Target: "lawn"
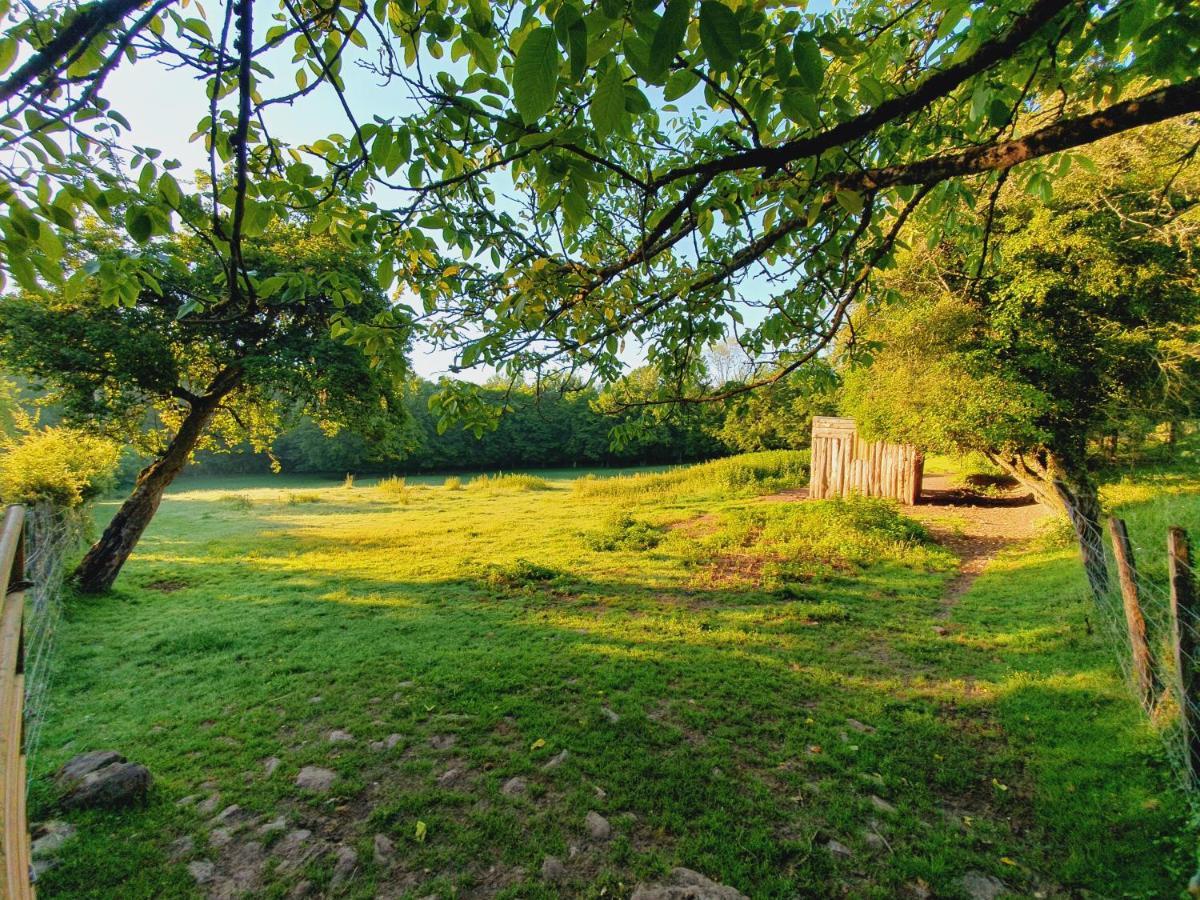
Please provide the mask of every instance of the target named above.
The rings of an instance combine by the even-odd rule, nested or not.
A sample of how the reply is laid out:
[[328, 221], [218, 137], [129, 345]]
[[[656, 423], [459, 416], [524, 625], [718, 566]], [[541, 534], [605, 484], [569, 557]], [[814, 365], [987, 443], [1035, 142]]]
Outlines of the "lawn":
[[[274, 478], [183, 482], [171, 493], [111, 596], [72, 599], [60, 634], [50, 710], [33, 763], [32, 818], [54, 815], [48, 774], [77, 752], [111, 747], [150, 767], [156, 783], [146, 809], [70, 815], [79, 832], [38, 886], [42, 897], [185, 897], [223, 891], [284, 898], [306, 881], [312, 893], [366, 897], [628, 897], [634, 886], [682, 864], [757, 898], [809, 896], [961, 896], [964, 876], [999, 878], [1016, 895], [1178, 896], [1193, 863], [1183, 806], [1158, 738], [1136, 711], [1109, 650], [1088, 629], [1084, 580], [1070, 545], [1050, 532], [996, 560], [942, 619], [941, 595], [957, 563], [918, 526], [882, 502], [782, 502], [757, 496], [791, 486], [802, 471], [781, 457], [618, 479], [496, 479], [455, 488], [432, 483], [335, 484]], [[326, 795], [295, 786], [306, 765], [336, 773]], [[187, 866], [211, 861], [215, 880], [198, 888]], [[561, 859], [565, 881], [542, 879], [545, 857]], [[592, 811], [606, 819], [612, 834], [594, 837], [585, 821]], [[233, 803], [228, 824], [211, 821]]]

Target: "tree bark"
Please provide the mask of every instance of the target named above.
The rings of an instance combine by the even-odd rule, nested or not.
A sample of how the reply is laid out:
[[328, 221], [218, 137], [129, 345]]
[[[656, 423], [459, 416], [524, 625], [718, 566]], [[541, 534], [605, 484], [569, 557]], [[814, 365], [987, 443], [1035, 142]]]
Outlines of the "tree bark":
[[232, 384], [223, 372], [218, 378], [219, 387], [205, 396], [195, 398], [190, 405], [190, 410], [163, 454], [140, 472], [132, 492], [105, 529], [99, 540], [89, 549], [73, 574], [74, 583], [82, 593], [94, 594], [108, 591], [158, 509], [164, 492], [186, 465], [193, 451], [215, 416], [221, 401], [237, 385], [238, 375], [232, 375]]

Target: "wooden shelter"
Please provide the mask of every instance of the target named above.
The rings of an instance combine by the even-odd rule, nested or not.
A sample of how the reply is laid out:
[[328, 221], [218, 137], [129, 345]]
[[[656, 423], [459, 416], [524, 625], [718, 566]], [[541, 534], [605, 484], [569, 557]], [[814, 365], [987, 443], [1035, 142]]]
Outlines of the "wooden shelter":
[[829, 417], [814, 417], [812, 429], [811, 473], [809, 495], [811, 499], [824, 499], [857, 493], [862, 496], [892, 498], [909, 505], [915, 504], [920, 497], [923, 471], [923, 456], [914, 446], [864, 441], [858, 436], [855, 421], [849, 418]]

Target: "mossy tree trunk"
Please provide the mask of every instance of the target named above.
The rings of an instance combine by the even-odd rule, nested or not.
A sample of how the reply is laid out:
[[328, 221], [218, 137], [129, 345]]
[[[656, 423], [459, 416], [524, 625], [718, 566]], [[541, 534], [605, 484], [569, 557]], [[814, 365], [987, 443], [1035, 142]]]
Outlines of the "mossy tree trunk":
[[227, 370], [214, 381], [213, 388], [205, 395], [191, 398], [189, 411], [173, 438], [160, 456], [140, 472], [132, 491], [97, 541], [88, 551], [74, 572], [73, 581], [82, 593], [101, 593], [109, 590], [158, 509], [164, 492], [185, 467], [197, 445], [212, 422], [223, 400], [239, 383], [241, 376], [232, 370]]

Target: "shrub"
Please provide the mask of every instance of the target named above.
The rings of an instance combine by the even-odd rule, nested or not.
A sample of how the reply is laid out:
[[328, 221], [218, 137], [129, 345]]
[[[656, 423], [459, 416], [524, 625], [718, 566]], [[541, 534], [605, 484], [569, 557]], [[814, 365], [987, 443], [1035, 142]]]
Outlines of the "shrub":
[[77, 507], [112, 486], [120, 455], [120, 446], [110, 440], [67, 427], [47, 427], [27, 433], [2, 445], [4, 453], [0, 455], [0, 496], [7, 503], [21, 503], [50, 502], [61, 507]]
[[298, 505], [322, 502], [323, 498], [320, 494], [313, 492], [289, 492], [286, 499], [287, 505]]
[[462, 479], [457, 476], [450, 476], [445, 479], [442, 486], [447, 490], [460, 490], [462, 487]]
[[622, 550], [642, 551], [654, 548], [661, 542], [663, 535], [662, 527], [637, 520], [627, 513], [617, 513], [595, 531], [584, 535], [584, 543], [591, 549], [603, 552]]
[[377, 491], [393, 499], [402, 502], [407, 502], [412, 497], [412, 488], [408, 486], [404, 477], [396, 476], [390, 476], [379, 480], [374, 487]]
[[511, 563], [503, 565], [492, 564], [483, 569], [483, 581], [490, 586], [514, 589], [531, 586], [551, 581], [560, 577], [561, 573], [519, 557]]
[[253, 502], [250, 498], [240, 494], [224, 494], [218, 498], [220, 502], [224, 503], [235, 509], [242, 510], [247, 510], [253, 507]]
[[550, 483], [546, 480], [537, 476], [519, 473], [499, 473], [490, 476], [485, 473], [473, 479], [466, 486], [470, 489], [489, 493], [502, 490], [521, 491], [546, 490], [551, 489]]

